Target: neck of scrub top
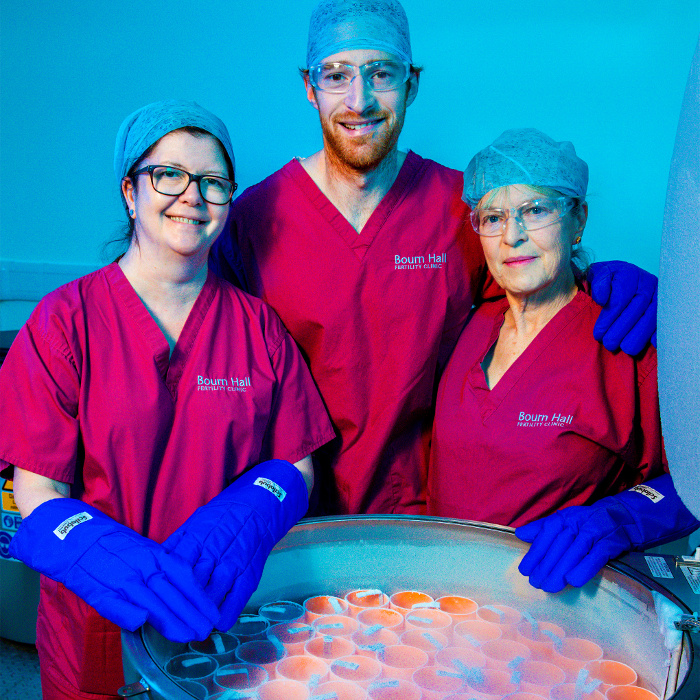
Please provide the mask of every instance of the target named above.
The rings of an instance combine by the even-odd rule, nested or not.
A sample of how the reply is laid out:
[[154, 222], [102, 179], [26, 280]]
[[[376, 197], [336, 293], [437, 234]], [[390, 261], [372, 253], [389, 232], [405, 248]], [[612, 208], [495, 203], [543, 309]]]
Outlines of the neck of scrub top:
[[376, 166], [370, 169], [358, 170], [343, 162], [329, 149], [324, 149], [300, 162], [317, 186], [338, 209], [355, 229], [359, 232], [394, 183], [407, 155], [395, 146]]

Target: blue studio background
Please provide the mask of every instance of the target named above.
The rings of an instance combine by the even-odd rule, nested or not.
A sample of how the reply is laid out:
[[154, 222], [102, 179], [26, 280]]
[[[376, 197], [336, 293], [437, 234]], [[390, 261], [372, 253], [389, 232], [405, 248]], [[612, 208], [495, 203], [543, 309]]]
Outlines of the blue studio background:
[[[0, 207], [0, 331], [20, 327], [39, 297], [61, 283], [103, 264], [101, 245], [116, 234], [123, 219], [112, 163], [114, 137], [124, 116], [144, 104], [171, 96], [195, 100], [221, 117], [229, 127], [236, 154], [240, 190], [260, 180], [294, 156], [307, 156], [322, 146], [316, 111], [307, 103], [296, 68], [304, 64], [308, 19], [315, 0], [240, 2], [236, 0], [175, 0], [71, 1], [65, 2], [3, 0], [0, 10], [2, 103], [0, 129], [3, 186]], [[410, 22], [414, 60], [425, 68], [416, 102], [410, 107], [400, 146], [462, 170], [473, 154], [509, 127], [535, 126], [558, 140], [571, 140], [590, 167], [590, 218], [584, 241], [598, 259], [626, 259], [657, 273], [666, 184], [679, 111], [691, 59], [700, 28], [699, 0], [617, 0], [523, 2], [519, 0], [403, 0]]]

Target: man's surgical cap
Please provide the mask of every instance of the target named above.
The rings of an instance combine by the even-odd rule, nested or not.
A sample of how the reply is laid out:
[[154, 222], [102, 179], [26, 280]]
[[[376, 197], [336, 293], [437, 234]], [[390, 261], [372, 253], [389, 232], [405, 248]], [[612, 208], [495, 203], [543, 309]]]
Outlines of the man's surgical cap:
[[324, 59], [343, 50], [368, 49], [386, 51], [405, 61], [412, 63], [408, 21], [404, 10], [398, 0], [321, 0], [312, 13], [310, 22], [307, 49], [307, 67], [320, 63]]
[[204, 130], [216, 137], [224, 147], [234, 167], [235, 161], [229, 134], [225, 124], [215, 115], [194, 102], [179, 100], [165, 100], [152, 103], [135, 111], [126, 118], [121, 125], [116, 140], [114, 158], [114, 172], [120, 182], [146, 151], [162, 137], [172, 131], [185, 127], [196, 127]]
[[489, 146], [480, 151], [473, 157], [464, 174], [463, 200], [472, 206], [476, 205], [487, 192], [500, 187], [519, 184], [555, 189], [565, 195], [583, 198], [586, 194], [588, 182], [588, 165], [577, 156], [573, 145], [569, 141], [556, 142], [544, 133], [532, 128], [506, 130]]

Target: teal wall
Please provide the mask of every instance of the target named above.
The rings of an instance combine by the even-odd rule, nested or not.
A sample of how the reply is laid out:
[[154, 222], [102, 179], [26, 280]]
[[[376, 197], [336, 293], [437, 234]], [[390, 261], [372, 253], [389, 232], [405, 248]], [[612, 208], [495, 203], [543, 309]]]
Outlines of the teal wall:
[[[308, 17], [315, 0], [238, 2], [234, 0], [185, 1], [57, 2], [7, 0], [0, 9], [2, 203], [0, 213], [0, 329], [16, 326], [32, 306], [31, 293], [60, 278], [62, 264], [68, 275], [101, 264], [100, 247], [118, 229], [122, 215], [112, 165], [113, 140], [123, 116], [146, 103], [170, 96], [196, 100], [222, 117], [231, 130], [241, 187], [252, 185], [294, 156], [306, 156], [321, 147], [316, 112], [307, 104], [296, 69], [304, 62]], [[508, 127], [535, 126], [559, 140], [571, 140], [590, 167], [590, 218], [584, 241], [599, 259], [624, 258], [656, 272], [667, 175], [684, 86], [700, 26], [699, 0], [540, 1], [486, 0], [481, 3], [447, 0], [406, 0], [415, 61], [425, 67], [418, 98], [409, 111], [400, 146], [462, 170], [472, 155]], [[17, 294], [17, 279], [26, 286]]]

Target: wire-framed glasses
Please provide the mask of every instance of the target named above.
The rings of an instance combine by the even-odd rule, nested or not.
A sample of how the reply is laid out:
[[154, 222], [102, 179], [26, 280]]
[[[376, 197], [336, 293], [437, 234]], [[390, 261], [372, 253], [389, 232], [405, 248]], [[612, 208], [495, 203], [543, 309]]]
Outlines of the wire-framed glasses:
[[523, 231], [532, 231], [548, 227], [566, 215], [574, 207], [578, 200], [571, 197], [563, 196], [556, 198], [541, 198], [523, 203], [516, 207], [508, 209], [486, 207], [473, 209], [471, 213], [471, 222], [476, 233], [482, 236], [497, 236], [502, 234], [506, 228], [507, 221], [511, 216]]
[[397, 60], [378, 60], [359, 66], [343, 63], [326, 63], [309, 66], [309, 77], [313, 86], [322, 91], [332, 93], [347, 93], [354, 79], [360, 76], [363, 81], [372, 91], [381, 92], [395, 90], [409, 79], [411, 68], [409, 62]]
[[211, 204], [224, 205], [229, 203], [237, 187], [235, 182], [223, 177], [208, 175], [195, 175], [176, 167], [164, 165], [149, 165], [132, 173], [133, 177], [149, 172], [153, 189], [160, 194], [175, 196], [182, 195], [192, 181], [197, 183], [202, 198]]

